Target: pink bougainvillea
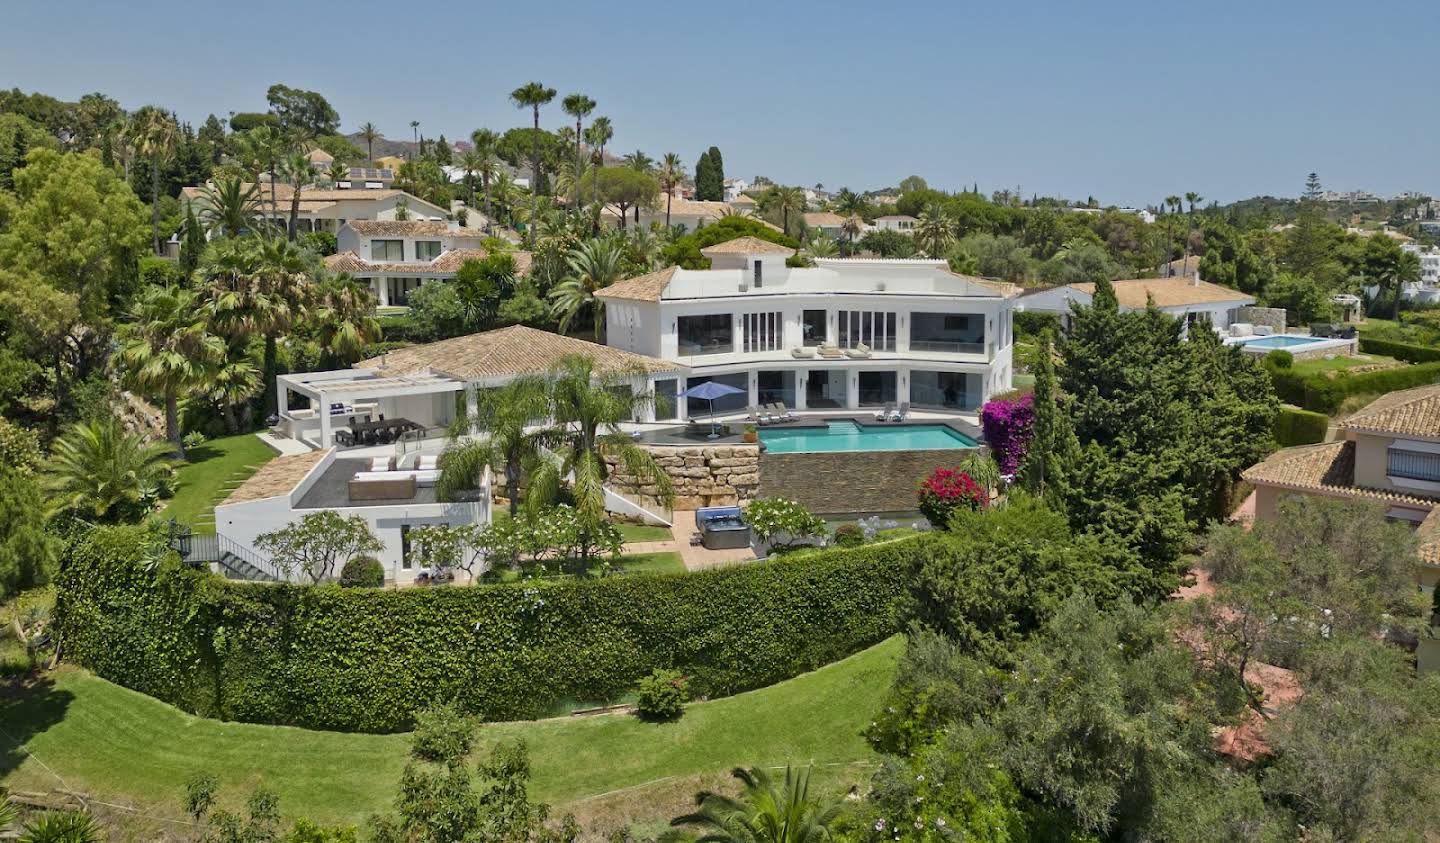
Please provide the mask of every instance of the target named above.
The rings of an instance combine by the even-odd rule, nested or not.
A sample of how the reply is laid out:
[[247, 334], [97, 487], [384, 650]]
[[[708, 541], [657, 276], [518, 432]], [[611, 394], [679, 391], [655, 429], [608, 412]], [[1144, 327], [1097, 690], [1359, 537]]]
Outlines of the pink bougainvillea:
[[943, 529], [947, 527], [952, 513], [961, 508], [980, 509], [988, 505], [988, 492], [965, 472], [947, 468], [938, 468], [921, 485], [919, 496], [919, 510], [936, 529]]
[[1022, 463], [1033, 434], [1033, 394], [1028, 393], [1018, 398], [993, 400], [984, 404], [979, 415], [985, 440], [1003, 475], [1015, 475]]

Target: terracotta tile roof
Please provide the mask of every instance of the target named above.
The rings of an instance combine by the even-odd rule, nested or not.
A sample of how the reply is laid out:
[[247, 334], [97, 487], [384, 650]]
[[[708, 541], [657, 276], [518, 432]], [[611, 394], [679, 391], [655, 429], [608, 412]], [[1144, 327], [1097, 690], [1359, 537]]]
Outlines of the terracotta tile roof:
[[621, 281], [595, 292], [596, 298], [638, 301], [659, 301], [679, 266], [671, 266], [661, 270]]
[[1440, 438], [1440, 385], [1428, 385], [1389, 393], [1378, 398], [1351, 416], [1340, 426], [1344, 429], [1374, 433]]
[[763, 254], [777, 254], [792, 255], [796, 253], [794, 249], [751, 236], [743, 236], [714, 245], [700, 250], [702, 255], [740, 255]]
[[[426, 211], [444, 211], [438, 206], [395, 188], [369, 189], [364, 188], [348, 189], [326, 189], [307, 187], [301, 190], [302, 207], [307, 201], [332, 203], [343, 200], [377, 201], [405, 195], [413, 212]], [[294, 189], [289, 183], [276, 182], [275, 187], [275, 200], [287, 208]], [[258, 184], [260, 197], [268, 211], [271, 195], [269, 182]], [[201, 187], [196, 186], [182, 187], [181, 196], [185, 199], [199, 199]], [[248, 190], [252, 184], [244, 183], [242, 187]]]
[[916, 217], [900, 214], [898, 215], [887, 215], [876, 217], [876, 221], [919, 221]]
[[221, 502], [220, 506], [264, 499], [289, 494], [325, 456], [329, 451], [318, 450], [305, 453], [277, 457], [263, 465]]
[[495, 380], [548, 371], [567, 356], [581, 355], [591, 358], [597, 373], [623, 373], [634, 371], [657, 373], [682, 371], [685, 367], [679, 364], [524, 326], [514, 326], [400, 349], [356, 364], [357, 368], [373, 368], [390, 377], [430, 371], [469, 381]]
[[1419, 558], [1422, 565], [1440, 567], [1440, 506], [1436, 506], [1416, 529], [1416, 534], [1419, 544]]
[[829, 227], [838, 227], [843, 225], [845, 221], [844, 217], [838, 214], [831, 212], [808, 212], [803, 215], [806, 226]]
[[359, 234], [369, 236], [391, 236], [395, 237], [416, 236], [443, 236], [481, 238], [486, 236], [484, 231], [474, 228], [452, 228], [449, 223], [441, 221], [417, 220], [353, 220], [346, 223]]
[[1412, 506], [1434, 506], [1440, 499], [1393, 491], [1354, 485], [1355, 444], [1352, 440], [1286, 448], [1280, 450], [1243, 472], [1241, 478], [1258, 485], [1269, 485], [1300, 491], [1309, 491], [1362, 498]]
[[731, 205], [737, 205], [754, 206], [758, 204], [756, 200], [742, 193], [729, 203]]
[[[454, 275], [466, 260], [486, 258], [490, 253], [482, 249], [453, 249], [443, 253], [430, 262], [411, 262], [379, 263], [362, 260], [354, 252], [348, 251], [328, 256], [324, 259], [325, 266], [333, 272], [347, 272], [351, 274], [364, 276], [377, 274], [406, 276], [429, 275]], [[508, 253], [515, 259], [518, 274], [525, 277], [530, 271], [534, 257], [529, 251], [513, 251]]]
[[[1118, 302], [1124, 308], [1141, 310], [1147, 306], [1147, 297], [1153, 297], [1157, 308], [1226, 302], [1255, 302], [1253, 297], [1236, 290], [1192, 278], [1172, 277], [1164, 278], [1130, 279], [1113, 282]], [[1096, 285], [1092, 283], [1078, 283], [1069, 286], [1077, 290], [1093, 296]]]

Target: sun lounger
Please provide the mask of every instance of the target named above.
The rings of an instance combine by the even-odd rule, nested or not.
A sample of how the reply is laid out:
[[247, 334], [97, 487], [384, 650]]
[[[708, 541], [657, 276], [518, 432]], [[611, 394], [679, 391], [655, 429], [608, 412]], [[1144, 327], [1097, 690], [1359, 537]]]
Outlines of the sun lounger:
[[847, 357], [854, 359], [862, 359], [870, 357], [871, 351], [867, 345], [861, 343], [852, 348], [845, 349], [843, 353]]
[[753, 425], [760, 426], [771, 424], [771, 420], [768, 414], [752, 405], [748, 410], [747, 422]]
[[781, 402], [775, 402], [767, 405], [776, 419], [782, 421], [791, 421], [799, 418], [792, 412]]
[[845, 355], [838, 347], [830, 345], [823, 345], [818, 348], [818, 353], [821, 358], [830, 359], [842, 359]]
[[892, 421], [901, 422], [907, 420], [910, 410], [910, 406], [908, 402], [902, 402], [892, 416]]
[[791, 353], [792, 357], [800, 359], [813, 358], [815, 355], [815, 349], [811, 347], [796, 347], [791, 349]]
[[893, 402], [886, 402], [882, 410], [875, 413], [875, 420], [882, 422], [889, 421], [891, 416], [895, 411], [895, 406]]
[[395, 466], [394, 457], [375, 457], [371, 459], [369, 472], [381, 472], [394, 470]]

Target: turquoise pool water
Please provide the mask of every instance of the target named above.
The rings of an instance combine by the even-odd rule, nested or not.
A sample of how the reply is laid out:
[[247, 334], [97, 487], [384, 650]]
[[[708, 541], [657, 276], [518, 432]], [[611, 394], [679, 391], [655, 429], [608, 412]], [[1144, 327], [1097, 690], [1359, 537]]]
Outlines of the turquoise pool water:
[[1327, 338], [1302, 336], [1280, 335], [1274, 335], [1243, 340], [1238, 343], [1250, 348], [1282, 349], [1327, 342]]
[[971, 448], [978, 445], [977, 441], [946, 426], [938, 424], [930, 425], [863, 426], [852, 421], [828, 422], [825, 428], [772, 429], [759, 431], [759, 437], [769, 452], [776, 453], [866, 451], [891, 450], [929, 450]]

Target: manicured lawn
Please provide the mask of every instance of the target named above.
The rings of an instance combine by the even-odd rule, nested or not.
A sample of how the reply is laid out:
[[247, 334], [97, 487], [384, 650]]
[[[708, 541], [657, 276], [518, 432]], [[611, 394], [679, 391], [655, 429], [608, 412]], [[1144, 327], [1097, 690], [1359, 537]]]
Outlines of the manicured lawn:
[[662, 574], [685, 573], [686, 569], [681, 556], [677, 551], [635, 554], [622, 557], [618, 565], [623, 574]]
[[[337, 733], [206, 720], [102, 680], [82, 670], [67, 667], [21, 695], [11, 686], [0, 703], [0, 785], [25, 790], [73, 789], [100, 799], [134, 805], [162, 816], [177, 817], [184, 783], [195, 771], [208, 771], [220, 779], [224, 803], [232, 805], [261, 783], [281, 794], [281, 808], [323, 822], [360, 822], [371, 812], [389, 809], [407, 752], [407, 736]], [[815, 764], [817, 783], [846, 769], [843, 765], [876, 761], [862, 736], [894, 678], [903, 643], [898, 636], [832, 665], [765, 689], [690, 706], [675, 723], [651, 724], [623, 715], [493, 724], [482, 727], [478, 749], [484, 751], [498, 738], [523, 738], [531, 750], [534, 796], [562, 808], [594, 796], [671, 777], [721, 774], [735, 765]]]
[[212, 440], [199, 447], [187, 450], [188, 462], [178, 469], [176, 493], [163, 512], [164, 517], [174, 517], [178, 522], [191, 525], [195, 532], [205, 534], [214, 532], [213, 510], [238, 484], [252, 475], [258, 467], [277, 456], [273, 450], [252, 433]]
[[1395, 359], [1387, 356], [1366, 354], [1352, 357], [1337, 357], [1329, 359], [1319, 359], [1296, 361], [1292, 366], [1292, 370], [1301, 377], [1327, 372], [1340, 371], [1361, 366], [1395, 363]]
[[672, 534], [668, 527], [653, 525], [626, 523], [616, 523], [625, 542], [660, 541], [668, 541], [672, 539]]

